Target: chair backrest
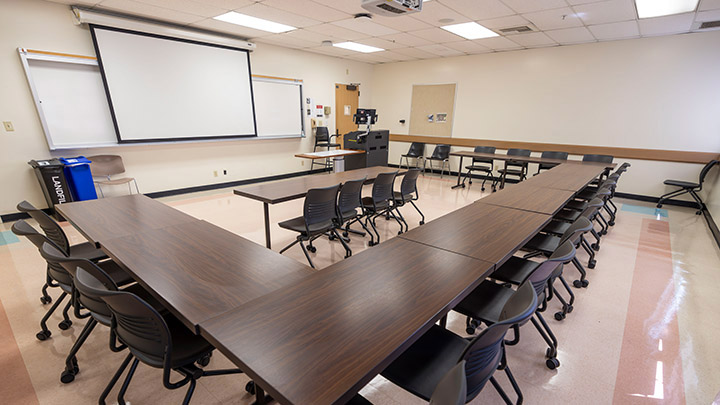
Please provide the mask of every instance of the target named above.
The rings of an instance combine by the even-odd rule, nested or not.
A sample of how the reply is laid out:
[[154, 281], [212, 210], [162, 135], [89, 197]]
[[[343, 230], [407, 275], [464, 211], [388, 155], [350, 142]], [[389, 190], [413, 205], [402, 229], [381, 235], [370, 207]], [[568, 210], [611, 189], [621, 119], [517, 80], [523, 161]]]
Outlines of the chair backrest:
[[125, 171], [124, 165], [121, 157], [117, 155], [97, 155], [88, 157], [91, 162], [90, 168], [93, 176], [109, 176], [124, 173]]
[[78, 289], [82, 288], [85, 294], [91, 295], [103, 300], [112, 313], [111, 338], [115, 337], [122, 343], [128, 346], [131, 353], [145, 363], [159, 367], [170, 363], [169, 354], [172, 350], [172, 343], [169, 328], [160, 314], [143, 300], [130, 292], [120, 291], [110, 291], [97, 279], [81, 268], [77, 268], [75, 282]]
[[[19, 236], [23, 236], [27, 238], [42, 252], [43, 245], [47, 244], [60, 251], [55, 243], [46, 236], [38, 231], [24, 220], [19, 220], [12, 225], [11, 229], [14, 234]], [[72, 285], [72, 277], [61, 265], [47, 261], [48, 266], [47, 270], [50, 277], [54, 280], [65, 285]], [[66, 255], [63, 251], [62, 255]]]
[[[477, 146], [474, 148], [474, 152], [480, 153], [495, 154], [496, 150], [496, 148], [495, 147], [487, 146]], [[493, 159], [489, 158], [473, 158], [473, 163], [493, 163]]]
[[465, 371], [466, 361], [463, 360], [447, 372], [437, 385], [429, 401], [430, 405], [462, 405], [466, 403], [467, 389], [467, 383]]
[[400, 192], [402, 196], [403, 200], [405, 200], [405, 197], [417, 193], [417, 188], [416, 183], [419, 176], [422, 170], [418, 168], [413, 168], [408, 170], [404, 176], [403, 176], [400, 188]]
[[702, 185], [708, 172], [712, 169], [712, 167], [718, 164], [718, 160], [712, 160], [706, 164], [702, 169], [699, 176], [699, 183], [702, 187]]
[[328, 128], [323, 126], [318, 126], [320, 127], [316, 127], [315, 135], [316, 143], [319, 142], [328, 142], [330, 138]]
[[610, 155], [592, 154], [585, 154], [582, 160], [586, 162], [591, 162], [612, 163], [614, 158], [614, 157]]
[[44, 212], [26, 201], [22, 201], [17, 205], [17, 209], [30, 215], [33, 219], [37, 221], [42, 230], [49, 239], [59, 248], [65, 253], [69, 255], [69, 242], [66, 235], [58, 223]]
[[471, 341], [461, 356], [460, 361], [466, 360], [465, 366], [467, 389], [467, 400], [472, 400], [482, 389], [497, 368], [504, 355], [503, 339], [510, 326], [523, 323], [531, 317], [537, 308], [537, 295], [531, 283], [525, 282], [518, 288], [502, 310], [499, 322], [492, 324]]
[[571, 241], [566, 241], [557, 247], [551, 256], [543, 262], [532, 272], [528, 278], [528, 280], [533, 286], [537, 295], [540, 296], [544, 293], [547, 282], [556, 268], [568, 262], [574, 258], [576, 253], [576, 249]]
[[[44, 243], [40, 251], [41, 255], [48, 263], [52, 263], [57, 266], [61, 266], [66, 271], [75, 279], [77, 273], [77, 269], [80, 268], [91, 275], [101, 283], [107, 289], [113, 291], [117, 291], [118, 287], [112, 278], [94, 263], [89, 260], [76, 258], [68, 257], [48, 243]], [[78, 294], [78, 298], [83, 307], [95, 314], [109, 319], [111, 315], [110, 310], [102, 299], [92, 294], [88, 295], [81, 285], [78, 289], [77, 283], [75, 283]]]
[[439, 159], [443, 160], [449, 158], [450, 149], [451, 149], [450, 145], [444, 144], [440, 144], [435, 147], [431, 156], [432, 159]]
[[604, 204], [603, 199], [596, 197], [588, 202], [587, 206], [580, 216], [593, 220], [595, 216], [599, 210]]
[[507, 155], [512, 156], [519, 156], [528, 157], [531, 155], [531, 151], [528, 149], [522, 149], [512, 148], [507, 150]]
[[303, 217], [308, 231], [310, 226], [323, 223], [331, 223], [336, 216], [337, 202], [337, 197], [340, 186], [340, 184], [328, 187], [311, 189], [307, 192], [304, 203]]
[[582, 216], [575, 220], [567, 230], [562, 235], [560, 240], [560, 244], [562, 244], [566, 241], [570, 241], [576, 245], [579, 240], [579, 236], [591, 230], [593, 226], [589, 219]]
[[406, 155], [410, 157], [419, 157], [424, 156], [425, 147], [425, 143], [416, 142], [412, 142], [414, 143], [411, 143], [410, 147]]
[[377, 205], [388, 201], [393, 198], [393, 189], [394, 181], [399, 171], [393, 171], [395, 172], [379, 173], [373, 183], [372, 192], [371, 192], [373, 203]]
[[361, 178], [362, 179], [347, 181], [341, 186], [338, 198], [338, 206], [337, 204], [338, 217], [341, 223], [345, 222], [341, 214], [355, 210], [362, 205], [361, 198], [362, 200], [362, 188], [368, 176]]
[[567, 160], [569, 155], [567, 152], [553, 151], [544, 151], [541, 153], [541, 157], [544, 158], [554, 159]]

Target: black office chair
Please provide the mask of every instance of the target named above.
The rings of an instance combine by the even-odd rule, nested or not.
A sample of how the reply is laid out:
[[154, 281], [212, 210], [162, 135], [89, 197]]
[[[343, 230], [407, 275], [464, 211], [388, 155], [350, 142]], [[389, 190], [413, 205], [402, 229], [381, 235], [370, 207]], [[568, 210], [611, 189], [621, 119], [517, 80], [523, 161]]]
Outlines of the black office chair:
[[[21, 212], [26, 213], [36, 220], [44, 233], [60, 250], [71, 256], [84, 258], [95, 261], [101, 260], [107, 258], [106, 254], [100, 249], [91, 243], [87, 242], [70, 246], [67, 236], [57, 222], [41, 210], [35, 207], [27, 201], [22, 201], [17, 205], [17, 209]], [[42, 288], [42, 295], [40, 299], [42, 304], [47, 304], [52, 302], [52, 298], [47, 292], [48, 287], [58, 287], [52, 283], [48, 275], [45, 285]]]
[[[419, 198], [416, 182], [421, 172], [419, 168], [408, 169], [410, 170], [403, 176], [400, 187], [400, 191], [393, 191], [393, 205], [401, 221], [405, 227], [405, 231], [409, 230], [409, 227], [407, 223], [399, 209], [409, 203], [410, 203], [421, 216], [420, 225], [424, 225], [424, 216], [415, 203]], [[401, 229], [400, 233], [404, 232], [401, 225]]]
[[585, 154], [583, 157], [582, 161], [586, 162], [613, 163], [614, 157], [610, 155], [594, 154]]
[[[120, 287], [124, 286], [123, 291], [131, 292], [141, 297], [160, 312], [166, 312], [162, 305], [158, 302], [138, 284], [127, 285], [133, 281], [124, 278], [124, 274], [112, 260], [103, 261], [97, 264], [85, 259], [68, 257], [48, 242], [42, 245], [40, 252], [43, 258], [54, 268], [62, 267], [74, 280], [77, 268], [81, 268], [97, 279], [108, 289], [112, 291], [118, 291]], [[72, 382], [79, 371], [76, 355], [97, 324], [110, 327], [110, 320], [111, 314], [105, 303], [93, 296], [85, 295], [81, 289], [73, 289], [75, 295], [74, 300], [75, 316], [80, 319], [90, 316], [82, 331], [73, 345], [66, 358], [66, 366], [61, 375], [61, 382], [66, 384]], [[89, 314], [80, 314], [80, 308], [87, 310]]]
[[[546, 353], [546, 366], [551, 369], [557, 368], [560, 364], [557, 355], [558, 341], [542, 315], [547, 307], [547, 298], [546, 290], [549, 286], [548, 283], [555, 269], [574, 258], [576, 252], [571, 242], [567, 240], [557, 248], [549, 258], [540, 263], [514, 256], [507, 261], [498, 269], [492, 273], [490, 277], [503, 283], [507, 283], [520, 286], [528, 280], [533, 286], [538, 298], [538, 305], [535, 311], [535, 318], [530, 318], [533, 324], [548, 345]], [[491, 326], [498, 321], [502, 309], [515, 292], [505, 284], [500, 284], [488, 280], [483, 282], [455, 307], [453, 310], [467, 317], [467, 333], [473, 335], [481, 322]], [[513, 328], [515, 335], [514, 340], [504, 342], [509, 345], [519, 344], [521, 324], [514, 324]]]
[[[287, 229], [298, 233], [296, 240], [282, 249], [279, 253], [281, 254], [294, 245], [299, 243], [311, 267], [315, 267], [307, 251], [316, 252], [316, 248], [312, 244], [313, 241], [328, 232], [340, 240], [346, 251], [346, 257], [349, 257], [350, 249], [342, 238], [337, 234], [336, 227], [337, 196], [341, 184], [328, 187], [312, 189], [308, 190], [304, 201], [303, 216], [284, 221], [277, 224], [282, 228]], [[302, 242], [309, 241], [307, 249]]]
[[[341, 187], [338, 197], [336, 223], [336, 227], [343, 230], [341, 235], [346, 238], [352, 233], [364, 236], [370, 232], [362, 220], [364, 214], [364, 210], [362, 206], [362, 189], [368, 177], [366, 176], [360, 179], [345, 182]], [[362, 226], [365, 232], [354, 230], [349, 227], [356, 222]], [[331, 240], [335, 239], [335, 235], [331, 235]], [[346, 242], [350, 241], [347, 238]]]
[[[503, 169], [498, 170], [501, 178], [501, 189], [503, 188], [508, 174], [510, 175], [517, 176], [519, 182], [527, 178], [529, 162], [507, 160]], [[512, 148], [507, 150], [507, 156], [513, 156], [528, 157], [531, 155], [531, 151], [527, 149], [522, 149]]]
[[[567, 152], [553, 151], [543, 151], [541, 154], [541, 158], [556, 159], [563, 160], [567, 160], [569, 155]], [[548, 170], [558, 165], [557, 164], [547, 163], [538, 163], [538, 169], [536, 173], [537, 175], [543, 170]]]
[[373, 184], [371, 196], [362, 198], [362, 203], [365, 214], [365, 226], [369, 224], [375, 234], [377, 241], [371, 233], [371, 239], [369, 246], [377, 245], [380, 241], [380, 235], [377, 229], [376, 218], [382, 215], [387, 215], [391, 216], [397, 221], [400, 226], [402, 232], [403, 226], [399, 219], [393, 212], [394, 208], [392, 204], [393, 198], [393, 193], [394, 181], [399, 171], [383, 173], [378, 174]]
[[[476, 171], [485, 173], [481, 187], [481, 191], [485, 191], [485, 183], [488, 177], [490, 177], [492, 190], [495, 191], [497, 180], [493, 174], [494, 168], [494, 159], [490, 158], [473, 158], [471, 165], [465, 167], [467, 171], [463, 179], [463, 185], [466, 179], [469, 180], [469, 184], [472, 184], [472, 172]], [[494, 154], [496, 150], [496, 147], [484, 146], [478, 146], [474, 148], [474, 152], [481, 153]]]
[[[315, 142], [313, 152], [317, 151], [317, 147], [323, 148], [327, 148], [328, 152], [332, 148], [338, 148], [342, 146], [338, 143], [331, 142], [333, 137], [337, 138], [338, 134], [330, 135], [327, 127], [315, 127]], [[311, 166], [311, 171], [315, 164], [328, 168], [332, 168], [332, 164], [327, 158], [322, 162], [316, 162], [317, 159], [312, 159]]]
[[400, 163], [399, 167], [402, 168], [402, 161], [404, 157], [406, 163], [406, 167], [410, 168], [409, 163], [410, 158], [416, 159], [416, 165], [413, 167], [420, 167], [419, 161], [424, 160], [425, 148], [425, 144], [418, 142], [412, 142], [409, 149], [406, 154], [401, 155]]
[[686, 194], [690, 194], [698, 205], [697, 215], [700, 215], [705, 207], [705, 204], [697, 193], [702, 190], [702, 186], [708, 173], [715, 165], [719, 163], [718, 160], [711, 160], [701, 169], [698, 182], [697, 183], [678, 180], [673, 180], [669, 179], [664, 181], [662, 184], [679, 188], [662, 196], [661, 196], [657, 204], [657, 208], [661, 208], [665, 201], [671, 198]]
[[471, 402], [484, 387], [489, 380], [506, 403], [512, 403], [493, 375], [496, 370], [504, 370], [518, 397], [517, 404], [522, 402], [522, 393], [509, 368], [505, 352], [504, 338], [509, 328], [513, 325], [527, 322], [537, 307], [537, 295], [532, 284], [528, 282], [519, 287], [501, 310], [498, 322], [491, 325], [471, 340], [465, 339], [435, 324], [380, 374], [400, 387], [425, 400], [430, 399], [434, 389], [450, 369], [454, 368], [461, 361], [466, 361], [465, 367], [467, 390], [466, 401]]
[[[87, 296], [101, 299], [107, 306], [112, 314], [111, 319], [110, 349], [115, 352], [128, 348], [129, 353], [111, 380], [101, 396], [99, 403], [104, 404], [107, 396], [131, 361], [132, 363], [117, 397], [118, 404], [125, 405], [124, 396], [140, 361], [152, 367], [163, 369], [163, 385], [168, 389], [175, 389], [189, 385], [182, 404], [188, 404], [194, 391], [198, 379], [204, 376], [210, 376], [243, 373], [238, 369], [216, 370], [202, 370], [194, 364], [207, 358], [215, 348], [200, 336], [195, 334], [170, 313], [162, 315], [146, 301], [131, 292], [110, 290], [90, 273], [81, 268], [76, 268], [75, 283], [78, 289]], [[171, 382], [171, 370], [181, 374], [183, 378], [176, 382]]]
[[423, 172], [425, 171], [426, 163], [429, 162], [430, 166], [431, 173], [435, 174], [434, 173], [433, 162], [441, 162], [440, 173], [442, 178], [445, 166], [447, 165], [448, 174], [450, 173], [449, 156], [451, 148], [450, 145], [444, 144], [440, 144], [435, 147], [431, 156], [424, 159], [423, 168]]
[[[591, 221], [595, 221], [599, 223], [602, 229], [604, 229], [602, 224], [597, 217], [600, 209], [604, 204], [601, 197], [597, 197], [587, 203], [587, 207], [580, 214], [576, 219], [581, 216], [587, 218]], [[541, 232], [548, 233], [560, 236], [566, 232], [574, 220], [569, 222], [566, 220], [554, 218], [543, 228]], [[596, 240], [597, 241], [590, 246], [597, 252], [600, 248], [600, 243], [601, 235], [594, 228], [590, 230]]]

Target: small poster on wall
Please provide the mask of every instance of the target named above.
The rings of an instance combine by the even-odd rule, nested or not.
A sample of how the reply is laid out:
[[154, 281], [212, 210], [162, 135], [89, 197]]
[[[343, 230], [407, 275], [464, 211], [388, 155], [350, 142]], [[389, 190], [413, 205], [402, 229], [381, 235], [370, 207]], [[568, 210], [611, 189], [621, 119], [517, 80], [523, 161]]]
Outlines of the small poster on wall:
[[437, 113], [436, 115], [436, 119], [437, 123], [446, 123], [447, 121], [447, 113]]
[[433, 123], [434, 121], [434, 116], [433, 114], [429, 114], [427, 117], [429, 123]]

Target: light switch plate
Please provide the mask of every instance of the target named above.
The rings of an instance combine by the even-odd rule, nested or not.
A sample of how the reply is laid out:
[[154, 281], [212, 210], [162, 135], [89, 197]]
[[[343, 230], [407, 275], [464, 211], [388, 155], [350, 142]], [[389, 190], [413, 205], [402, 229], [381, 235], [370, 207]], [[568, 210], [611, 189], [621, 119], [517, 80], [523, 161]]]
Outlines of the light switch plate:
[[14, 130], [14, 129], [13, 125], [11, 121], [3, 121], [3, 125], [6, 131], [9, 132], [13, 132]]

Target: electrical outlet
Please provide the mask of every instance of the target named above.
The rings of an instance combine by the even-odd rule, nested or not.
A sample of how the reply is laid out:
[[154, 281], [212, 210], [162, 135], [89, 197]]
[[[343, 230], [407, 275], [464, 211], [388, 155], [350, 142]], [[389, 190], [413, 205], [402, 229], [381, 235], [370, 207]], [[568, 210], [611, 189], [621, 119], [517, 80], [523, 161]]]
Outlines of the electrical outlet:
[[302, 159], [301, 162], [301, 166], [304, 166], [304, 159]]
[[226, 169], [223, 169], [223, 175], [227, 175], [228, 174]]
[[213, 175], [214, 177], [218, 177], [218, 171], [213, 171]]
[[11, 121], [3, 121], [3, 125], [6, 131], [8, 132], [12, 132], [14, 131], [14, 127]]

